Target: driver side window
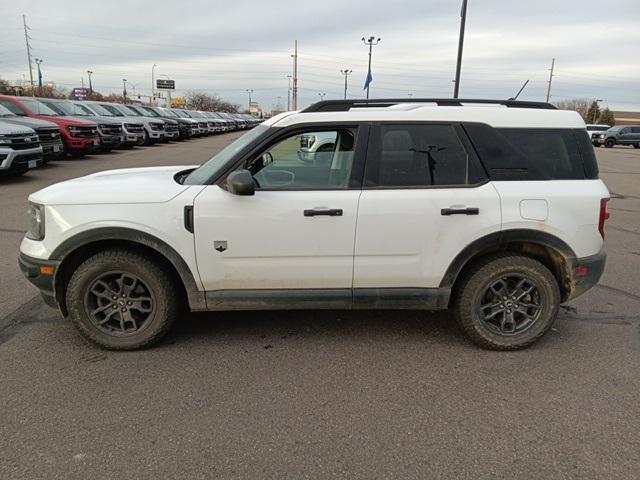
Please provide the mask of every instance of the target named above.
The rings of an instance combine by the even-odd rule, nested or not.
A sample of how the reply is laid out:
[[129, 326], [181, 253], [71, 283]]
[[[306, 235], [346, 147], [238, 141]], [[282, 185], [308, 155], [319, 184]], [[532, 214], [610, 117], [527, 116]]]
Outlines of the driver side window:
[[252, 174], [258, 190], [337, 189], [348, 188], [353, 164], [356, 129], [337, 129], [325, 131], [312, 131], [296, 134], [281, 140], [255, 159], [249, 161], [246, 167]]

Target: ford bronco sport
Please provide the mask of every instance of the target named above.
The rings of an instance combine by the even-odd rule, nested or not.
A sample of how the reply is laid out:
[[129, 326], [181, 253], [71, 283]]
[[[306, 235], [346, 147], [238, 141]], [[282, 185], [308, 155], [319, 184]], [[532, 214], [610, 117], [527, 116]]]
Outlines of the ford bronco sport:
[[[135, 349], [155, 344], [169, 329], [183, 305], [194, 311], [269, 309], [450, 309], [469, 339], [486, 348], [505, 350], [524, 348], [542, 337], [554, 324], [560, 304], [581, 295], [598, 281], [605, 266], [604, 233], [609, 192], [599, 177], [594, 151], [579, 115], [544, 103], [494, 100], [407, 99], [322, 101], [300, 112], [285, 112], [252, 129], [199, 167], [156, 167], [106, 171], [53, 185], [29, 196], [29, 229], [21, 245], [20, 264], [25, 275], [40, 289], [45, 300], [69, 318], [87, 339], [109, 349]], [[333, 150], [313, 152], [313, 158], [299, 158], [302, 138], [333, 138]]]

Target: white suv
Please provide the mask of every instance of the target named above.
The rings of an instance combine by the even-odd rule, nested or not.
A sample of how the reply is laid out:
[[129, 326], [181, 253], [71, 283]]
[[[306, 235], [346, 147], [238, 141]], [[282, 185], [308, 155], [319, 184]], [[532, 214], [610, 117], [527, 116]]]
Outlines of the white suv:
[[[323, 101], [300, 112], [283, 113], [254, 128], [199, 167], [157, 167], [107, 171], [50, 186], [29, 196], [29, 230], [21, 245], [20, 264], [27, 277], [40, 288], [46, 301], [72, 320], [86, 338], [108, 349], [132, 349], [148, 346], [162, 338], [184, 306], [194, 311], [269, 309], [451, 309], [469, 338], [483, 347], [504, 350], [521, 348], [535, 342], [553, 325], [560, 303], [579, 296], [598, 281], [606, 264], [603, 241], [609, 191], [598, 177], [597, 163], [580, 115], [541, 103], [511, 101], [414, 99], [410, 100]], [[300, 159], [301, 138], [333, 138], [332, 151], [315, 151], [313, 162]]]

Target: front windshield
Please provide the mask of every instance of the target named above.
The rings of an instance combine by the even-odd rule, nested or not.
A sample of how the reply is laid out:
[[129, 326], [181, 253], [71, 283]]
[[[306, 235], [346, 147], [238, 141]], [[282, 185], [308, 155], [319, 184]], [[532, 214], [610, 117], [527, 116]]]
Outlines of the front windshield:
[[58, 113], [45, 105], [41, 102], [34, 100], [21, 100], [22, 105], [30, 112], [37, 115], [50, 116], [55, 116], [64, 115], [64, 113]]
[[174, 110], [173, 112], [179, 116], [183, 117], [184, 118], [192, 118], [183, 110]]
[[130, 115], [137, 116], [142, 116], [142, 114], [133, 107], [124, 105], [120, 105], [119, 107], [122, 111], [126, 112]]
[[0, 117], [12, 117], [16, 115], [11, 112], [11, 111], [2, 105], [0, 105]]
[[95, 104], [93, 103], [87, 106], [96, 114], [102, 116], [110, 116], [108, 117], [120, 116], [120, 114], [119, 113], [115, 113], [109, 110], [104, 106], [100, 104]]
[[115, 105], [103, 104], [99, 105], [110, 112], [111, 112], [111, 116], [126, 116], [126, 114], [118, 109]]
[[47, 101], [40, 102], [52, 110], [59, 116], [63, 116], [68, 115], [68, 113], [62, 109], [59, 105], [53, 102]]
[[158, 113], [150, 107], [139, 107], [145, 112], [144, 114], [148, 116], [157, 117], [159, 117]]
[[80, 113], [76, 113], [76, 115], [87, 116], [94, 116], [96, 115], [91, 109], [84, 105], [76, 103], [72, 103], [72, 104], [75, 108], [77, 112], [82, 112]]
[[259, 137], [269, 130], [269, 126], [261, 125], [246, 133], [240, 137], [195, 170], [189, 174], [183, 183], [186, 185], [200, 185], [204, 184], [231, 160], [237, 153], [246, 147]]

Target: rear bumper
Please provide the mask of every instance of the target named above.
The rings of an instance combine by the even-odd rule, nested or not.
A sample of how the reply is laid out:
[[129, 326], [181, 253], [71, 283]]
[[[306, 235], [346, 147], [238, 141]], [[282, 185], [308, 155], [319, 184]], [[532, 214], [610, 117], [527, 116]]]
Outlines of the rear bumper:
[[[55, 299], [54, 282], [55, 274], [61, 261], [44, 260], [31, 257], [20, 252], [19, 261], [19, 266], [22, 272], [29, 281], [39, 289], [45, 303], [56, 308], [57, 304]], [[42, 273], [41, 267], [49, 267], [53, 269], [51, 275], [46, 275]]]
[[600, 252], [592, 256], [573, 259], [571, 263], [571, 285], [570, 292], [566, 300], [574, 299], [583, 294], [597, 284], [603, 274], [606, 262], [606, 253], [603, 248]]

